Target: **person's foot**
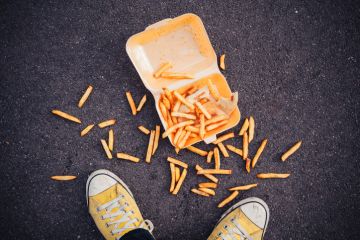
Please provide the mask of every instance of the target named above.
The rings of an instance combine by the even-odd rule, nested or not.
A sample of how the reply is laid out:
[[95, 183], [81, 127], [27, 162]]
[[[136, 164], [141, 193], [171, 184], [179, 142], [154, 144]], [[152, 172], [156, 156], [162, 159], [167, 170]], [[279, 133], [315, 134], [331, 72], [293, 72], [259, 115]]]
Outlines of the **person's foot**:
[[97, 170], [90, 175], [87, 181], [86, 188], [86, 195], [89, 212], [103, 236], [108, 240], [118, 239], [130, 231], [139, 228], [143, 228], [152, 232], [153, 228], [153, 224], [148, 220], [144, 220], [132, 194], [127, 185], [122, 182], [121, 179], [111, 172], [107, 170]]
[[266, 203], [262, 200], [258, 198], [247, 198], [239, 202], [226, 211], [218, 222], [210, 236], [209, 236], [208, 240], [235, 239], [241, 240], [246, 239], [258, 240], [262, 239], [265, 233], [269, 218], [269, 209]]

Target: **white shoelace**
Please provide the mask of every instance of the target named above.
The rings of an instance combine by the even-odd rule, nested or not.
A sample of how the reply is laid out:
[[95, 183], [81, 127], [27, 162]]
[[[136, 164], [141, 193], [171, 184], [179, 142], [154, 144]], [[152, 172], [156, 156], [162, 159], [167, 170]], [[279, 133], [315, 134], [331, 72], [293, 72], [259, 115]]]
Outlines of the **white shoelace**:
[[252, 238], [247, 234], [245, 229], [235, 220], [237, 219], [232, 219], [229, 221], [235, 226], [231, 229], [229, 229], [229, 226], [225, 225], [224, 227], [226, 231], [227, 229], [227, 234], [222, 234], [221, 231], [218, 235], [219, 238], [218, 239], [226, 240], [230, 240], [237, 239], [234, 237], [239, 236], [240, 236], [240, 239], [243, 240], [252, 240]]
[[[130, 216], [135, 213], [132, 211], [125, 211], [125, 207], [129, 205], [126, 202], [124, 206], [120, 206], [120, 200], [125, 197], [123, 196], [125, 195], [119, 195], [118, 197], [102, 205], [97, 208], [98, 211], [101, 211], [105, 209], [106, 213], [106, 214], [102, 215], [102, 219], [106, 219], [108, 218], [112, 219], [118, 216], [122, 216], [120, 219], [108, 222], [106, 226], [115, 225], [112, 231], [110, 232], [114, 235], [115, 234], [120, 234], [124, 231], [129, 229], [144, 228], [152, 232], [154, 228], [153, 224], [150, 220], [145, 220], [136, 226], [136, 223], [140, 222], [140, 220], [136, 218], [132, 219], [131, 220]], [[115, 208], [119, 208], [116, 212], [112, 213], [110, 211]], [[121, 223], [125, 223], [125, 225], [121, 228], [119, 228], [119, 227]]]

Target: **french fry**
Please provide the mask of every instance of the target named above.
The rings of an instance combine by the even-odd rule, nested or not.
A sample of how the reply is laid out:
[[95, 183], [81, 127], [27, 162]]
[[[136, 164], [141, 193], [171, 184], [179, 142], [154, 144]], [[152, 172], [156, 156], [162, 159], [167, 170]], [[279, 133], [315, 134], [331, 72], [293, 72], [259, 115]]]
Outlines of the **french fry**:
[[228, 175], [232, 174], [232, 170], [222, 169], [205, 169], [197, 171], [198, 176], [199, 175], [206, 174], [215, 174]]
[[203, 138], [204, 140], [205, 134], [205, 119], [204, 114], [200, 114], [200, 127], [199, 134], [202, 140]]
[[164, 95], [162, 97], [162, 101], [164, 104], [167, 110], [171, 110], [171, 104], [167, 97]]
[[224, 157], [227, 157], [225, 158], [229, 157], [229, 154], [226, 149], [222, 142], [221, 142], [217, 144], [220, 150]]
[[176, 147], [175, 146], [175, 150], [176, 154], [179, 154], [180, 150], [180, 148]]
[[179, 111], [181, 104], [182, 103], [178, 100], [177, 100], [173, 108], [174, 113], [175, 112]]
[[178, 117], [186, 118], [187, 119], [196, 120], [196, 116], [192, 114], [188, 114], [179, 112], [173, 112], [172, 111], [171, 116]]
[[187, 126], [186, 125], [185, 130], [190, 131], [194, 133], [199, 133], [200, 131], [200, 129], [196, 127], [189, 125], [191, 126]]
[[179, 128], [176, 133], [174, 137], [173, 144], [176, 145], [177, 145], [177, 143], [184, 129], [185, 128]]
[[162, 134], [162, 138], [166, 138], [168, 135], [174, 131], [179, 128], [184, 127], [188, 125], [192, 125], [194, 122], [193, 120], [189, 120], [187, 121], [181, 122], [170, 127]]
[[213, 196], [215, 195], [215, 191], [213, 189], [205, 188], [199, 188], [199, 190]]
[[176, 146], [180, 148], [181, 149], [181, 147], [179, 145], [179, 144], [185, 136], [187, 132], [188, 131], [185, 131], [183, 130], [180, 135], [177, 141]]
[[199, 98], [199, 103], [204, 104], [210, 101], [209, 100], [207, 97], [205, 97], [200, 99]]
[[172, 68], [172, 67], [171, 63], [167, 62], [163, 64], [159, 67], [159, 68], [154, 74], [153, 76], [156, 78], [159, 78], [163, 72], [167, 71], [168, 69]]
[[210, 131], [215, 129], [228, 123], [228, 120], [223, 120], [223, 121], [216, 123], [206, 126], [206, 131]]
[[51, 176], [52, 181], [53, 180], [62, 181], [68, 181], [73, 180], [77, 178], [77, 176], [67, 175], [63, 175], [59, 176]]
[[105, 140], [103, 139], [101, 139], [101, 142], [106, 154], [108, 159], [112, 159], [112, 154]]
[[249, 189], [257, 187], [258, 184], [256, 182], [255, 184], [251, 184], [240, 186], [233, 187], [227, 190], [231, 191], [242, 191], [249, 190]]
[[186, 134], [185, 135], [181, 140], [178, 145], [178, 146], [180, 149], [184, 148], [185, 145], [187, 140], [188, 140], [189, 137], [191, 133], [190, 131], [186, 131]]
[[201, 156], [207, 156], [208, 154], [209, 153], [205, 151], [200, 149], [193, 146], [188, 146], [187, 148], [188, 150]]
[[297, 151], [300, 147], [302, 143], [302, 141], [299, 141], [281, 156], [281, 160], [284, 161], [290, 156]]
[[[218, 180], [214, 175], [210, 174], [205, 174], [202, 176], [204, 176], [215, 183], [218, 183]], [[197, 171], [203, 170], [203, 168], [198, 165], [196, 165], [195, 168]]]
[[108, 146], [110, 151], [113, 151], [114, 141], [114, 132], [111, 128], [109, 131], [108, 142]]
[[211, 163], [213, 155], [214, 155], [214, 151], [209, 151], [207, 157], [207, 163]]
[[126, 94], [127, 99], [132, 112], [132, 115], [136, 115], [137, 111], [135, 104], [135, 103], [131, 94], [131, 92], [127, 91]]
[[95, 125], [94, 124], [90, 124], [92, 125], [88, 125], [85, 129], [82, 130], [80, 134], [81, 136], [82, 137], [86, 135]]
[[217, 188], [217, 184], [212, 182], [205, 182], [197, 184], [199, 185], [199, 188]]
[[154, 143], [152, 153], [152, 155], [154, 155], [156, 150], [157, 150], [159, 141], [160, 133], [160, 126], [158, 125], [156, 125], [155, 135], [154, 139]]
[[150, 134], [148, 146], [146, 157], [146, 158], [145, 162], [149, 163], [151, 162], [151, 158], [152, 154], [154, 141], [155, 135], [155, 131], [153, 130], [152, 129]]
[[256, 175], [258, 179], [259, 178], [261, 179], [276, 178], [287, 178], [291, 175], [290, 174], [284, 173], [260, 173]]
[[239, 193], [239, 191], [234, 191], [234, 193], [233, 191], [231, 195], [230, 195], [221, 202], [218, 204], [218, 208], [222, 208], [223, 207], [237, 197]]
[[195, 138], [199, 137], [199, 135], [193, 132], [190, 133], [190, 138]]
[[226, 145], [227, 148], [231, 151], [241, 156], [243, 156], [243, 151], [242, 150], [235, 147], [231, 145]]
[[171, 117], [173, 124], [177, 124], [178, 122], [177, 117], [175, 117], [171, 116]]
[[224, 70], [225, 70], [225, 54], [224, 54], [220, 56], [220, 64], [219, 64], [221, 69]]
[[159, 104], [160, 110], [163, 117], [166, 122], [168, 119], [168, 112], [166, 108], [166, 107], [162, 101], [160, 101]]
[[239, 134], [241, 137], [244, 133], [245, 132], [248, 130], [249, 126], [249, 122], [248, 118], [246, 118], [239, 132]]
[[243, 158], [245, 161], [248, 155], [248, 143], [249, 145], [248, 139], [248, 135], [246, 131], [243, 135]]
[[189, 168], [188, 167], [188, 164], [185, 163], [181, 161], [171, 157], [169, 157], [168, 156], [167, 161], [173, 163], [182, 167], [185, 169]]
[[139, 128], [138, 129], [142, 132], [147, 135], [150, 134], [150, 130], [149, 130], [143, 126], [141, 125], [137, 127]]
[[217, 139], [217, 140], [213, 142], [213, 144], [217, 144], [229, 139], [235, 137], [235, 134], [232, 132], [225, 134], [218, 138]]
[[136, 110], [138, 111], [136, 112], [140, 112], [147, 100], [147, 96], [145, 94], [140, 101], [138, 106]]
[[80, 100], [79, 99], [78, 107], [81, 108], [82, 108], [84, 104], [90, 95], [93, 89], [94, 88], [90, 85], [89, 85], [85, 92], [82, 96]]
[[202, 112], [207, 119], [211, 119], [211, 115], [210, 114], [206, 109], [207, 108], [203, 107], [201, 103], [197, 102], [195, 102], [196, 107]]
[[78, 118], [66, 113], [59, 110], [52, 110], [52, 112], [53, 114], [61, 117], [70, 121], [71, 121], [81, 124], [81, 120], [79, 119]]
[[174, 91], [174, 94], [177, 99], [182, 103], [188, 107], [189, 109], [194, 110], [195, 108], [195, 106], [187, 100], [181, 95], [176, 91]]
[[175, 180], [177, 183], [180, 177], [180, 168], [179, 167], [175, 167]]
[[220, 169], [220, 155], [219, 150], [216, 146], [213, 151], [214, 151], [215, 167], [215, 169]]
[[98, 127], [103, 128], [113, 125], [117, 122], [116, 121], [115, 119], [111, 119], [106, 121], [105, 121], [98, 124]]
[[174, 101], [173, 96], [169, 89], [165, 88], [164, 87], [164, 92], [166, 96], [170, 102], [173, 107]]
[[137, 162], [136, 163], [140, 161], [140, 159], [138, 158], [125, 153], [117, 153], [117, 158], [120, 159], [128, 160], [133, 162]]
[[208, 79], [207, 84], [210, 94], [213, 96], [216, 101], [218, 101], [220, 98], [220, 96], [217, 89], [213, 83], [211, 79]]
[[254, 134], [255, 124], [254, 119], [251, 115], [249, 121], [249, 143], [253, 140], [254, 136]]
[[171, 117], [169, 112], [167, 110], [167, 118], [168, 116], [167, 121], [167, 125], [168, 127], [172, 127], [174, 124]]
[[194, 77], [193, 75], [185, 73], [176, 73], [168, 72], [164, 72], [160, 75], [162, 78], [173, 79], [193, 79]]
[[187, 169], [183, 169], [182, 173], [181, 174], [180, 178], [177, 183], [173, 192], [171, 193], [175, 195], [176, 195], [180, 189], [181, 186], [187, 174]]
[[198, 90], [198, 87], [194, 86], [193, 86], [186, 91], [187, 95], [190, 95], [194, 93]]
[[174, 192], [173, 191], [175, 187], [176, 180], [175, 177], [176, 179], [175, 172], [175, 165], [172, 163], [170, 163], [171, 179], [170, 192]]
[[210, 119], [205, 121], [205, 125], [209, 125], [215, 123], [217, 123], [221, 121], [225, 120], [229, 118], [227, 115], [223, 114], [221, 115], [220, 115], [213, 117]]
[[266, 139], [264, 139], [261, 144], [256, 153], [253, 159], [251, 164], [252, 168], [254, 168], [258, 160], [266, 145], [268, 140]]
[[191, 192], [192, 192], [199, 195], [207, 197], [211, 196], [210, 195], [197, 189], [193, 188], [192, 190], [191, 188]]
[[246, 158], [246, 170], [249, 174], [250, 172], [250, 166], [251, 160], [248, 158]]

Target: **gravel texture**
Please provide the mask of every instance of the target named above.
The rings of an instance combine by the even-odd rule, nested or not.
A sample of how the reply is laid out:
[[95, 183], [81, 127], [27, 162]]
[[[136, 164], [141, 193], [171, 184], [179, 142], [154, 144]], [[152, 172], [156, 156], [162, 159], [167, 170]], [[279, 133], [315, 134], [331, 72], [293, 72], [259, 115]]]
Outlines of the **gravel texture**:
[[[0, 159], [0, 229], [1, 239], [102, 239], [86, 210], [85, 185], [88, 174], [97, 169], [104, 168], [113, 171], [129, 185], [145, 217], [154, 222], [156, 239], [206, 239], [224, 209], [217, 209], [216, 204], [227, 195], [226, 187], [259, 181], [259, 187], [239, 195], [238, 200], [253, 196], [260, 197], [268, 203], [272, 213], [265, 239], [359, 239], [360, 233], [358, 222], [360, 210], [359, 150], [360, 88], [359, 76], [360, 4], [356, 1], [157, 1], [3, 1], [0, 5]], [[168, 194], [170, 178], [166, 156], [176, 156], [167, 139], [162, 141], [151, 165], [142, 162], [138, 164], [117, 160], [107, 161], [99, 140], [107, 136], [107, 130], [96, 128], [82, 139], [78, 133], [88, 124], [112, 118], [119, 120], [115, 128], [115, 151], [124, 151], [144, 158], [148, 139], [136, 129], [140, 123], [150, 128], [160, 123], [152, 100], [125, 52], [125, 44], [129, 36], [143, 30], [148, 25], [165, 18], [177, 16], [189, 12], [195, 13], [202, 18], [216, 53], [226, 53], [227, 69], [224, 73], [232, 89], [239, 91], [241, 116], [253, 115], [256, 123], [255, 139], [249, 148], [252, 157], [263, 138], [267, 137], [269, 142], [254, 171], [247, 175], [242, 161], [234, 155], [223, 161], [224, 168], [233, 168], [234, 174], [230, 177], [220, 177], [220, 186], [215, 197], [207, 199], [192, 194], [189, 189], [203, 179], [196, 176], [193, 166], [197, 163], [205, 165], [204, 158], [183, 150], [178, 157], [190, 164], [189, 173], [178, 196]], [[149, 99], [143, 110], [135, 118], [131, 115], [125, 96], [127, 90], [132, 92], [136, 102], [146, 93]], [[50, 112], [54, 107], [73, 114], [84, 120], [81, 126], [55, 117]], [[291, 172], [290, 178], [285, 180], [257, 180], [254, 175], [260, 172]], [[282, 152], [299, 139], [303, 141], [301, 149], [285, 163], [279, 160]], [[82, 110], [77, 108], [77, 102], [89, 83], [94, 86], [94, 91]], [[54, 182], [48, 177], [59, 174], [75, 174], [79, 179], [71, 182]], [[241, 146], [240, 137], [227, 142]], [[200, 144], [205, 150], [211, 147]]]

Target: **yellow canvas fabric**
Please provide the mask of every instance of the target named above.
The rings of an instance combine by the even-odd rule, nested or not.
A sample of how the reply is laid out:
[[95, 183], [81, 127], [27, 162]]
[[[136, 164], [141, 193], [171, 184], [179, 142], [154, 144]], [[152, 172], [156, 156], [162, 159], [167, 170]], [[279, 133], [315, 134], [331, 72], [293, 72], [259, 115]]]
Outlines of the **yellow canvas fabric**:
[[[208, 239], [209, 240], [214, 240], [223, 239], [223, 237], [229, 235], [236, 226], [231, 221], [231, 219], [235, 219], [238, 223], [246, 232], [253, 240], [260, 240], [262, 239], [263, 229], [260, 228], [256, 225], [242, 212], [240, 208], [236, 208], [220, 221], [211, 234]], [[243, 238], [236, 234], [232, 235], [233, 239], [235, 239], [242, 240]]]
[[[133, 211], [133, 214], [129, 217], [132, 219], [136, 218], [138, 220], [132, 227], [137, 228], [144, 221], [140, 211], [134, 199], [123, 186], [117, 183], [111, 187], [104, 191], [94, 196], [89, 197], [89, 213], [93, 218], [98, 228], [103, 235], [106, 240], [113, 240], [122, 236], [128, 232], [133, 229], [128, 229], [119, 234], [112, 235], [111, 230], [114, 230], [114, 225], [107, 226], [106, 223], [120, 219], [122, 216], [118, 216], [111, 219], [102, 219], [102, 215], [106, 214], [106, 209], [99, 211], [97, 209], [98, 207], [114, 199], [121, 194], [125, 196], [120, 200], [120, 204], [124, 206], [127, 202], [127, 205], [124, 210], [127, 212], [129, 211]], [[118, 210], [118, 206], [110, 211], [110, 213], [114, 213]], [[118, 228], [122, 228], [126, 223], [121, 223]]]

